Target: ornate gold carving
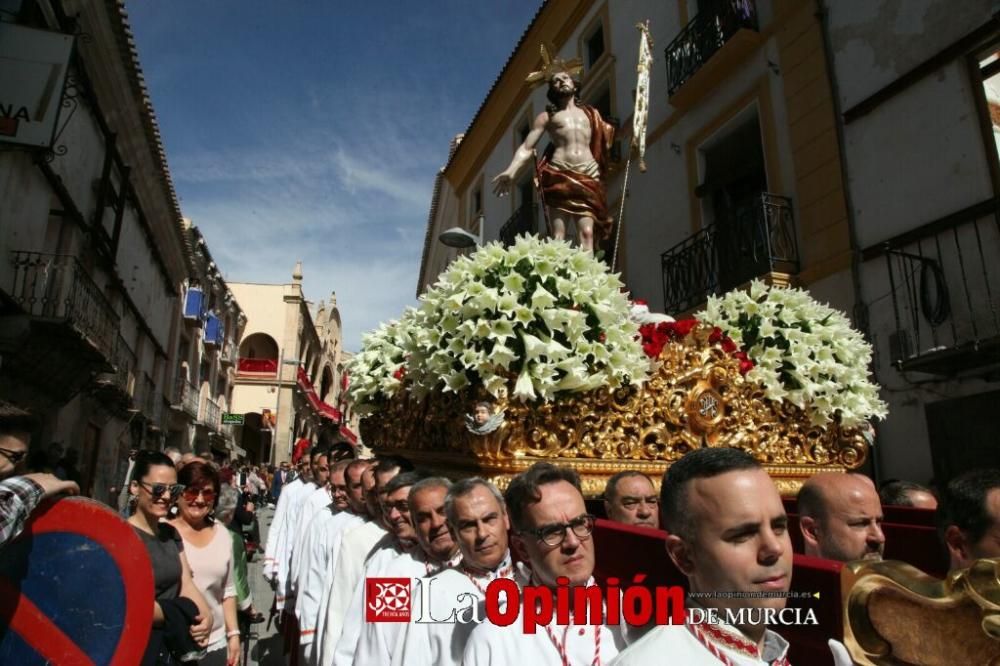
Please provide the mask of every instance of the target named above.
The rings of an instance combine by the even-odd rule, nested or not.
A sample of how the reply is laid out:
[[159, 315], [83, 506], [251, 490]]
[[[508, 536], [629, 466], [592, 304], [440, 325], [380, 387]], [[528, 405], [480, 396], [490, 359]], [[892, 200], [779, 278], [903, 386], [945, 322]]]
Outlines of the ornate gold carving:
[[855, 662], [866, 666], [879, 666], [902, 663], [919, 665], [982, 664], [1000, 665], [1000, 559], [978, 560], [968, 569], [951, 572], [944, 580], [936, 579], [903, 562], [851, 563], [842, 570], [845, 643]]
[[783, 494], [794, 494], [806, 478], [819, 471], [855, 469], [864, 463], [868, 447], [860, 431], [831, 424], [825, 428], [812, 425], [803, 411], [788, 403], [777, 403], [765, 398], [763, 388], [740, 375], [739, 360], [708, 341], [709, 331], [698, 328], [681, 340], [666, 344], [657, 361], [658, 367], [644, 386], [569, 395], [551, 403], [528, 404], [489, 399], [507, 414], [502, 425], [490, 434], [471, 434], [464, 425], [464, 415], [474, 402], [488, 397], [480, 390], [470, 389], [463, 393], [436, 393], [420, 401], [401, 390], [380, 413], [362, 421], [362, 433], [367, 444], [379, 450], [392, 449], [452, 474], [483, 474], [502, 484], [540, 459], [569, 464], [583, 475], [586, 494], [601, 494], [605, 478], [624, 469], [638, 469], [658, 478], [672, 462], [691, 450], [705, 446], [743, 448], [768, 468]]

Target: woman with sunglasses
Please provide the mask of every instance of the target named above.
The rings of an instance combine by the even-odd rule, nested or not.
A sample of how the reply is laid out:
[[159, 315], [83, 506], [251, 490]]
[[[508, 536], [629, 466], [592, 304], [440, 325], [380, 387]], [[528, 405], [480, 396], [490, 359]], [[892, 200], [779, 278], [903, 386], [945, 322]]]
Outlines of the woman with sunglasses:
[[140, 451], [136, 456], [129, 490], [135, 498], [135, 511], [128, 521], [145, 545], [152, 565], [155, 591], [154, 610], [154, 625], [142, 665], [171, 663], [171, 656], [163, 643], [165, 616], [160, 602], [171, 602], [180, 596], [190, 600], [199, 608], [196, 623], [190, 627], [190, 635], [200, 647], [207, 645], [212, 625], [212, 617], [205, 599], [197, 588], [178, 531], [164, 521], [182, 487], [177, 484], [177, 473], [171, 460], [163, 453], [152, 451]]
[[225, 526], [214, 521], [213, 516], [221, 486], [220, 476], [213, 466], [205, 462], [195, 461], [184, 466], [179, 473], [179, 481], [184, 487], [178, 505], [178, 515], [171, 523], [181, 535], [196, 584], [204, 595], [214, 619], [214, 627], [209, 639], [206, 656], [199, 663], [209, 666], [232, 666], [240, 661], [240, 635], [237, 616], [237, 601], [232, 540]]

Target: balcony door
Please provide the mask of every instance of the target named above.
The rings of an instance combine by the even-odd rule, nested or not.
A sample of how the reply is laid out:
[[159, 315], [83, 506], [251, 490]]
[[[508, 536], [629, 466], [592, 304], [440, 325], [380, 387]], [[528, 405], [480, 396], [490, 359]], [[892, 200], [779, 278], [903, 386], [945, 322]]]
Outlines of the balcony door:
[[719, 292], [728, 291], [767, 271], [768, 264], [767, 243], [767, 229], [763, 219], [762, 196], [767, 190], [767, 179], [759, 123], [755, 113], [703, 149], [705, 169], [705, 179], [696, 192], [703, 201], [706, 218], [713, 226], [714, 258]]

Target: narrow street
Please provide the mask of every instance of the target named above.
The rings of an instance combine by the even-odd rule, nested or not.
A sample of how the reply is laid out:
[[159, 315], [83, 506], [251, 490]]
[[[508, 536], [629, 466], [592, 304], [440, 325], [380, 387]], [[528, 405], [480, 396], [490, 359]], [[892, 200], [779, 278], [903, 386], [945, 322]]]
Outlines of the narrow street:
[[[264, 623], [252, 625], [248, 664], [264, 666], [275, 666], [287, 663], [283, 654], [282, 637], [275, 624], [276, 620], [270, 622], [266, 619]], [[273, 604], [274, 594], [262, 573], [263, 567], [263, 550], [255, 555], [253, 561], [248, 563], [248, 576], [253, 596], [255, 607], [267, 617]], [[274, 509], [266, 506], [258, 513], [262, 549], [267, 540], [270, 525], [274, 515]]]

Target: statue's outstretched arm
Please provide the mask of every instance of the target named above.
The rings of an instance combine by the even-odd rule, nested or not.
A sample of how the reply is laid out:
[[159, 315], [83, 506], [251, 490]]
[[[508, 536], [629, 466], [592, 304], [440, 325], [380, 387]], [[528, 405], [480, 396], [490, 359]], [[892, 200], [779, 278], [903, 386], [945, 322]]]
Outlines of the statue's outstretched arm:
[[512, 184], [526, 165], [533, 159], [534, 149], [544, 132], [549, 120], [549, 112], [543, 112], [536, 117], [532, 127], [521, 146], [519, 146], [508, 168], [493, 179], [494, 193], [498, 196], [502, 196], [510, 191]]

